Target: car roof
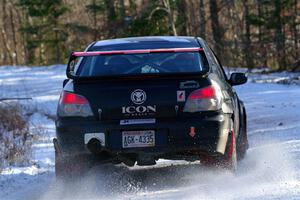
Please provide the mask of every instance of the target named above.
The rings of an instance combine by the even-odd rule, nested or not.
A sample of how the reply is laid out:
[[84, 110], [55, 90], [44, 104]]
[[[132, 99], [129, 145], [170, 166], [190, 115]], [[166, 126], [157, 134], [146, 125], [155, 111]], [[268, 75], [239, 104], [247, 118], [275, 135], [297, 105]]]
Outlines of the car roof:
[[199, 43], [195, 37], [179, 36], [148, 36], [146, 37], [133, 37], [114, 39], [98, 41], [93, 44], [88, 50], [89, 51], [98, 51], [117, 50], [121, 50], [142, 49], [147, 49], [170, 48], [179, 48], [196, 47], [200, 47]]

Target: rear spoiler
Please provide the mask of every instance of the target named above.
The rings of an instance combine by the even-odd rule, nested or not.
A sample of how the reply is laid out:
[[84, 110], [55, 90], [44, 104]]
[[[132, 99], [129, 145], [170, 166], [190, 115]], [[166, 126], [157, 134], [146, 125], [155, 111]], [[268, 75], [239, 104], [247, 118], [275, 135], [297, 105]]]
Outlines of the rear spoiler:
[[70, 56], [68, 61], [66, 74], [68, 78], [73, 79], [77, 78], [74, 72], [74, 69], [75, 63], [73, 63], [74, 60], [79, 57], [99, 56], [104, 55], [113, 55], [132, 54], [139, 54], [158, 53], [168, 53], [175, 52], [173, 53], [184, 52], [198, 52], [203, 51], [203, 48], [197, 47], [190, 47], [186, 48], [172, 48], [152, 49], [146, 49], [126, 50], [121, 50], [103, 51], [99, 51], [79, 52], [72, 52]]
[[196, 52], [203, 51], [203, 48], [197, 47], [193, 47], [191, 48], [173, 48], [155, 49], [146, 49], [128, 50], [122, 50], [104, 51], [99, 51], [81, 52], [72, 52], [71, 56], [80, 57], [90, 56], [107, 55], [126, 54], [137, 54], [156, 53], [160, 53], [179, 52]]

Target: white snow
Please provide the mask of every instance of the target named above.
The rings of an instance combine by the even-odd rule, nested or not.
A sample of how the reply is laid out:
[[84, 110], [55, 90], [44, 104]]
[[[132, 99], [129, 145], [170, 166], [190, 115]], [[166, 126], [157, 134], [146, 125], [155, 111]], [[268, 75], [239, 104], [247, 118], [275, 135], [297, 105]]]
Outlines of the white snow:
[[269, 81], [274, 82], [278, 79], [292, 77], [295, 81], [299, 75], [284, 73], [265, 75], [251, 74], [250, 83], [236, 87], [238, 94], [245, 103], [248, 115], [248, 128], [250, 148], [246, 157], [240, 164], [237, 174], [233, 175], [227, 172], [209, 170], [200, 166], [198, 162], [192, 163], [177, 161], [160, 160], [158, 165], [151, 167], [135, 167], [128, 169], [121, 166], [109, 167], [95, 167], [88, 176], [71, 186], [63, 185], [55, 181], [54, 172], [54, 154], [52, 139], [55, 135], [54, 121], [46, 116], [55, 116], [57, 102], [65, 75], [65, 65], [46, 67], [0, 67], [0, 98], [7, 97], [31, 97], [32, 100], [21, 101], [33, 114], [30, 119], [30, 130], [37, 135], [37, 142], [33, 145], [32, 160], [32, 165], [25, 167], [11, 167], [4, 170], [0, 176], [0, 199], [10, 200], [17, 199], [37, 199], [41, 200], [60, 199], [68, 200], [73, 199], [300, 199], [300, 86], [291, 84], [285, 85], [264, 83]]
[[225, 70], [228, 77], [230, 73], [235, 72], [242, 72], [247, 74], [248, 78], [248, 82], [259, 83], [272, 83], [287, 84], [300, 85], [300, 72], [295, 73], [291, 73], [286, 71], [278, 72], [272, 72], [272, 74], [268, 68], [252, 69], [250, 70], [246, 68], [230, 68], [226, 67]]

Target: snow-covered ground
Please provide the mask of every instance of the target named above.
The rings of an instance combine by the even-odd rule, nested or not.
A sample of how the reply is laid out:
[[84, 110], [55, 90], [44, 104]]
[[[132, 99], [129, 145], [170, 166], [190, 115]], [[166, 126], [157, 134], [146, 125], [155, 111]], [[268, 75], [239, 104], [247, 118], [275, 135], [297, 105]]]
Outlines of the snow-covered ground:
[[[25, 167], [11, 167], [4, 170], [0, 176], [0, 199], [6, 200], [19, 199], [36, 199], [43, 200], [62, 199], [66, 200], [73, 199], [300, 199], [300, 86], [252, 82], [268, 82], [268, 80], [277, 80], [283, 76], [278, 74], [266, 75], [250, 75], [250, 80], [263, 80], [261, 81], [251, 81], [247, 84], [235, 87], [239, 95], [244, 100], [248, 114], [248, 127], [250, 148], [246, 157], [240, 164], [237, 174], [233, 175], [227, 172], [215, 171], [203, 168], [197, 163], [162, 161], [154, 167], [135, 167], [128, 169], [120, 166], [112, 167], [95, 167], [89, 174], [80, 181], [70, 186], [63, 185], [55, 181], [54, 172], [54, 152], [51, 140], [55, 136], [54, 123], [51, 117], [56, 113], [56, 106], [63, 80], [65, 76], [65, 66], [57, 66], [33, 68], [21, 67], [0, 67], [0, 97], [32, 97], [32, 99], [21, 102], [34, 112], [30, 119], [31, 130], [39, 136], [33, 147], [32, 158], [32, 165]], [[286, 73], [286, 77], [300, 77]]]
[[259, 68], [252, 69], [250, 70], [246, 68], [225, 68], [226, 72], [227, 76], [228, 75], [233, 72], [242, 72], [247, 74], [248, 78], [248, 82], [259, 83], [274, 83], [285, 84], [300, 85], [300, 72], [295, 73], [291, 73], [286, 71], [269, 73], [269, 69], [267, 68], [263, 68], [257, 69]]

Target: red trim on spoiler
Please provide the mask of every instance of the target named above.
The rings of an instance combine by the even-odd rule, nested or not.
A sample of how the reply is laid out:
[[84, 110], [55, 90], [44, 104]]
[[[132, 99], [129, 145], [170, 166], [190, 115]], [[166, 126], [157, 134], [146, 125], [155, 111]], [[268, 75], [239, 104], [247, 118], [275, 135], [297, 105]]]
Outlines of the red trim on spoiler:
[[203, 51], [203, 48], [195, 47], [191, 47], [193, 48], [176, 48], [158, 49], [149, 49], [131, 50], [123, 50], [105, 51], [99, 51], [81, 52], [73, 52], [72, 55], [73, 56], [81, 57], [86, 56], [93, 56], [104, 55], [123, 54], [138, 54], [153, 53], [157, 53], [176, 52], [196, 52]]

